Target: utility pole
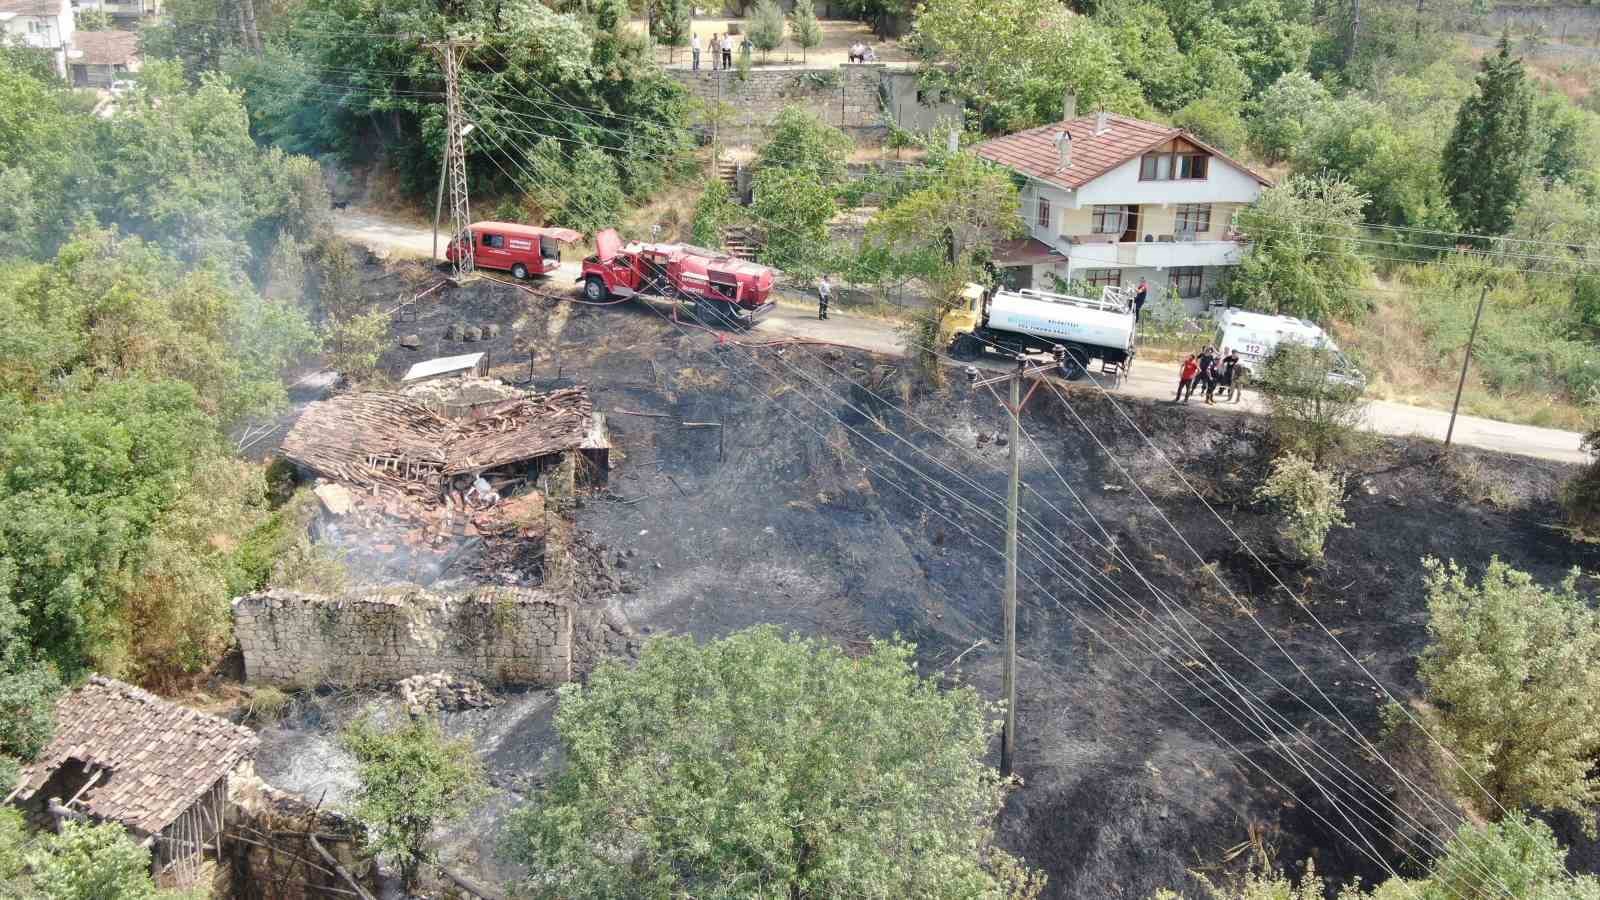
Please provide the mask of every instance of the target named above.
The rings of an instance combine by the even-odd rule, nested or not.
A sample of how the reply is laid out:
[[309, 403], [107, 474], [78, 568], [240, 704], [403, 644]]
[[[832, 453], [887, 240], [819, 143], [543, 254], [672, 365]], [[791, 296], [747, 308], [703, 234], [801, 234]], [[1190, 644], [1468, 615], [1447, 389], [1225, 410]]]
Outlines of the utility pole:
[[[1002, 692], [1005, 704], [1005, 715], [1001, 739], [1000, 775], [1008, 778], [1012, 773], [1016, 742], [1016, 636], [1018, 521], [1019, 513], [1021, 412], [1040, 382], [1036, 380], [1025, 397], [1020, 390], [1024, 379], [1062, 366], [1066, 360], [1065, 348], [1057, 344], [1050, 353], [1017, 353], [1013, 355], [1016, 365], [1012, 373], [1003, 377], [1009, 384], [1009, 403], [1006, 407], [1010, 417], [1009, 465], [1005, 550], [1005, 565], [1002, 612], [1005, 649]], [[988, 386], [1002, 379], [995, 378], [978, 381], [978, 370], [969, 365], [964, 373], [973, 386]]]
[[1452, 440], [1454, 427], [1467, 373], [1469, 367], [1476, 334], [1484, 307], [1487, 293], [1487, 284], [1481, 290], [1465, 354], [1445, 440], [1445, 448], [1449, 448]]
[[[464, 144], [465, 135], [470, 128], [461, 112], [459, 88], [459, 63], [464, 51], [476, 42], [452, 39], [428, 45], [440, 55], [446, 84], [447, 135], [445, 162], [444, 166], [451, 210], [451, 240], [463, 233], [472, 222], [469, 205]], [[453, 265], [453, 276], [458, 281], [472, 274], [475, 264], [472, 241], [463, 243]]]

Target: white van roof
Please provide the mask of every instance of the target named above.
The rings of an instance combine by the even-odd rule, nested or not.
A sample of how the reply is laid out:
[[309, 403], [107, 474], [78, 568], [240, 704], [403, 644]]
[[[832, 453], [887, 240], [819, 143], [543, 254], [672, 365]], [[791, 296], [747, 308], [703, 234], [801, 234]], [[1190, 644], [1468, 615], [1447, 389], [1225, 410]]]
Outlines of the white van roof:
[[1333, 342], [1323, 329], [1309, 321], [1291, 316], [1275, 316], [1235, 309], [1225, 309], [1218, 316], [1220, 326], [1225, 329], [1239, 327], [1255, 333], [1275, 334], [1313, 345], [1325, 343], [1331, 346]]

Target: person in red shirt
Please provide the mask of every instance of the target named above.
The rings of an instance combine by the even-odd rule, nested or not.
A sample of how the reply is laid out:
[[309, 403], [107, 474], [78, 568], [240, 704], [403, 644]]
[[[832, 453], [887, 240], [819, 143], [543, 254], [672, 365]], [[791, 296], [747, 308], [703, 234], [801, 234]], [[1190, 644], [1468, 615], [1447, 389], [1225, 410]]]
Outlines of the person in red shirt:
[[1183, 362], [1180, 372], [1180, 380], [1174, 402], [1187, 402], [1188, 396], [1193, 394], [1195, 379], [1199, 371], [1199, 364], [1194, 354], [1189, 354]]

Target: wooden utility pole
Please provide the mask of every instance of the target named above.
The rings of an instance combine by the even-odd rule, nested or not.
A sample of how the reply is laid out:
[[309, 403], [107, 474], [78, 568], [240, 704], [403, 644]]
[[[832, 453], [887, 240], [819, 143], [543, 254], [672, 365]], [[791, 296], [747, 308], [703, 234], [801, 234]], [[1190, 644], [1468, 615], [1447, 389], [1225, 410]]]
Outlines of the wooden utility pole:
[[[465, 134], [470, 127], [462, 114], [459, 87], [459, 65], [462, 54], [476, 42], [454, 39], [428, 45], [440, 55], [446, 86], [447, 136], [444, 168], [450, 203], [451, 217], [450, 234], [453, 240], [472, 224], [469, 204], [464, 145]], [[456, 280], [472, 275], [475, 265], [472, 240], [463, 243], [453, 263], [453, 273]]]
[[1015, 670], [1016, 662], [1017, 550], [1020, 467], [1020, 417], [1022, 404], [1021, 387], [1026, 359], [1019, 357], [1016, 368], [1009, 380], [1010, 419], [1009, 470], [1007, 505], [1003, 615], [1005, 654], [1003, 669], [1003, 687], [1005, 715], [1001, 744], [1001, 761], [1000, 770], [1002, 777], [1009, 777], [1012, 773], [1016, 734], [1015, 722], [1016, 698]]
[[1465, 353], [1445, 440], [1445, 446], [1447, 450], [1451, 445], [1458, 409], [1469, 367], [1476, 334], [1484, 307], [1487, 293], [1487, 284], [1481, 290]]

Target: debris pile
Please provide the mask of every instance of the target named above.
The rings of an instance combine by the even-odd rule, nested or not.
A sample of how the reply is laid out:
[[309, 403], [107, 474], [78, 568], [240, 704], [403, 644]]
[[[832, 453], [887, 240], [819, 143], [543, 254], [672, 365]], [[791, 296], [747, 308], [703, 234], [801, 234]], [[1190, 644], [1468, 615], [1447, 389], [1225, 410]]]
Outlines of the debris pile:
[[397, 682], [396, 688], [410, 715], [419, 716], [441, 712], [451, 712], [466, 709], [488, 708], [499, 704], [502, 700], [492, 694], [477, 680], [441, 671], [436, 673], [412, 676]]

